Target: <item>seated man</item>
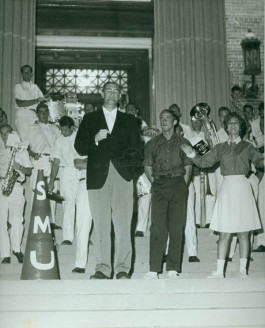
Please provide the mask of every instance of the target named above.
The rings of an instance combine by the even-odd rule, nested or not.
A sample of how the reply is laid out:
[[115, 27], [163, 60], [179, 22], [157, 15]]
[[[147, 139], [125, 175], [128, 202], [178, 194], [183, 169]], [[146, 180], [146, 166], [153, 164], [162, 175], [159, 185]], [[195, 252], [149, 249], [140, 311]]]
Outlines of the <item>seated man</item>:
[[[13, 253], [21, 264], [24, 256], [20, 248], [23, 232], [23, 213], [25, 201], [23, 183], [25, 180], [25, 175], [30, 175], [32, 167], [27, 150], [20, 147], [18, 134], [12, 137], [19, 142], [12, 146], [10, 141], [11, 137], [12, 129], [10, 125], [6, 124], [0, 128], [1, 139], [0, 146], [0, 183], [2, 191], [0, 193], [0, 252], [3, 259], [2, 262], [6, 264], [11, 262], [10, 249], [12, 246]], [[7, 229], [9, 223], [10, 232], [9, 234]]]

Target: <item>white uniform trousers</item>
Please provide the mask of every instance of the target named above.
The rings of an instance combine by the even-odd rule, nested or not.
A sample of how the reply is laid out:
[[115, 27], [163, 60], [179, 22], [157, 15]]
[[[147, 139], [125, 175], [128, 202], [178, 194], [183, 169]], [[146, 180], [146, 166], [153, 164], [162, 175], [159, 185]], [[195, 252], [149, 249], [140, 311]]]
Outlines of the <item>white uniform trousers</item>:
[[[216, 199], [216, 180], [215, 173], [208, 173], [209, 185], [210, 185], [211, 193], [213, 195], [207, 195], [205, 196], [206, 208], [206, 224], [210, 223], [212, 214]], [[193, 182], [195, 193], [195, 212], [196, 224], [200, 224], [201, 222], [201, 209], [200, 188], [200, 175], [196, 176], [193, 176]]]
[[[16, 182], [13, 189], [12, 193], [8, 196], [4, 196], [0, 190], [0, 247], [1, 257], [10, 257], [11, 250], [11, 246], [14, 252], [20, 252], [20, 248], [23, 234], [23, 211], [25, 203], [24, 192], [23, 186], [18, 182]], [[11, 226], [10, 233], [8, 233], [7, 226], [8, 220]], [[3, 182], [1, 180], [1, 187]]]
[[74, 238], [74, 233], [75, 211], [75, 206], [76, 202], [77, 192], [79, 181], [77, 177], [77, 169], [74, 167], [62, 167], [60, 170], [60, 190], [62, 195], [65, 199], [63, 202], [63, 240], [68, 240], [72, 242]]
[[189, 186], [189, 192], [187, 206], [187, 217], [185, 231], [185, 243], [187, 248], [188, 256], [197, 256], [197, 239], [195, 221], [195, 214], [194, 210], [195, 198], [195, 192], [193, 183], [191, 182]]
[[82, 268], [86, 267], [88, 252], [88, 246], [89, 236], [91, 228], [92, 222], [92, 216], [89, 203], [88, 194], [86, 186], [86, 178], [80, 180], [78, 186], [76, 204], [76, 248], [75, 267]]
[[265, 246], [265, 200], [265, 178], [263, 175], [263, 177], [259, 184], [258, 204], [258, 208], [260, 216], [262, 226], [262, 230], [260, 232], [256, 237], [256, 243], [257, 247], [261, 245]]
[[138, 202], [138, 217], [136, 231], [140, 231], [145, 233], [147, 229], [148, 221], [150, 215], [151, 203], [151, 193], [146, 194], [146, 195], [139, 197]]

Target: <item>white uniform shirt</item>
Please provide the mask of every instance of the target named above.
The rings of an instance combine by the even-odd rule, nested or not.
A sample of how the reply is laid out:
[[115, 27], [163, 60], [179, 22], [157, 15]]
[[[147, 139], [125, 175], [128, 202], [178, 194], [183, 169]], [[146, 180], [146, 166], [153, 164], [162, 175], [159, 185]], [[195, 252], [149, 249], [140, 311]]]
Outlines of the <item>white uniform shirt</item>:
[[182, 123], [180, 123], [178, 124], [182, 127], [183, 131], [184, 137], [187, 138], [186, 136], [189, 134], [191, 130], [190, 126], [186, 125]]
[[187, 134], [184, 133], [184, 137], [191, 142], [192, 146], [193, 145], [199, 140], [197, 139], [204, 139], [205, 136], [203, 131], [201, 131], [198, 133], [193, 130], [190, 128]]
[[42, 153], [51, 154], [53, 148], [55, 144], [56, 139], [60, 136], [60, 131], [58, 127], [52, 124], [46, 124], [38, 122], [37, 121], [34, 125], [29, 128], [28, 142], [30, 147], [33, 152], [38, 153]]
[[[24, 81], [19, 84], [15, 85], [14, 94], [15, 94], [15, 98], [21, 100], [29, 100], [36, 99], [40, 97], [43, 97], [43, 94], [37, 85], [31, 82], [26, 82]], [[30, 109], [36, 110], [37, 104], [32, 105], [27, 107], [20, 107], [16, 105], [16, 107], [17, 109], [21, 108]]]
[[60, 159], [60, 162], [59, 166], [62, 167], [74, 167], [74, 158], [78, 158], [77, 153], [74, 147], [74, 144], [76, 136], [76, 131], [72, 131], [74, 132], [68, 137], [64, 137], [62, 134], [55, 140], [55, 145], [52, 151], [51, 156], [52, 157]]

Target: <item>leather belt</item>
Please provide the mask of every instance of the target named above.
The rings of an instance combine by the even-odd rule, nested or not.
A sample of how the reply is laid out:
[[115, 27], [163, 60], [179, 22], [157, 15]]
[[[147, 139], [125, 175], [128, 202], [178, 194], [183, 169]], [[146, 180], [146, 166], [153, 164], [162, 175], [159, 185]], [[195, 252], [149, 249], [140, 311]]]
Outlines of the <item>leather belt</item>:
[[171, 175], [167, 174], [169, 175], [163, 175], [155, 176], [154, 179], [162, 179], [160, 180], [165, 179], [165, 180], [168, 179], [175, 179], [182, 176], [178, 175]]
[[87, 179], [86, 178], [83, 178], [79, 179], [79, 181], [83, 181]]

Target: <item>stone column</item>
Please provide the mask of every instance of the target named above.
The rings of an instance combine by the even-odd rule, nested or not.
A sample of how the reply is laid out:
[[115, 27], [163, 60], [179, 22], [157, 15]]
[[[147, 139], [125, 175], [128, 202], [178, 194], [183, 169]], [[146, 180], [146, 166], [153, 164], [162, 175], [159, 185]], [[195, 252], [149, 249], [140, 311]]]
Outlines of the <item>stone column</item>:
[[155, 114], [152, 118], [153, 122], [158, 121], [160, 111], [165, 108], [174, 103], [178, 104], [182, 110], [183, 114], [182, 121], [189, 124], [190, 120], [189, 113], [192, 106], [199, 102], [207, 102], [212, 109], [211, 118], [216, 121], [217, 117], [217, 109], [221, 106], [228, 106], [229, 100], [228, 66], [226, 52], [225, 19], [224, 0], [154, 0], [155, 29], [154, 34], [154, 69], [155, 91]]
[[0, 106], [6, 111], [9, 121], [14, 129], [14, 123], [15, 117], [14, 96], [13, 91], [15, 84], [19, 83], [21, 80], [20, 68], [25, 64], [31, 65], [34, 70], [35, 52], [35, 27], [36, 5], [36, 0], [0, 0], [0, 42], [1, 46], [0, 57]]

